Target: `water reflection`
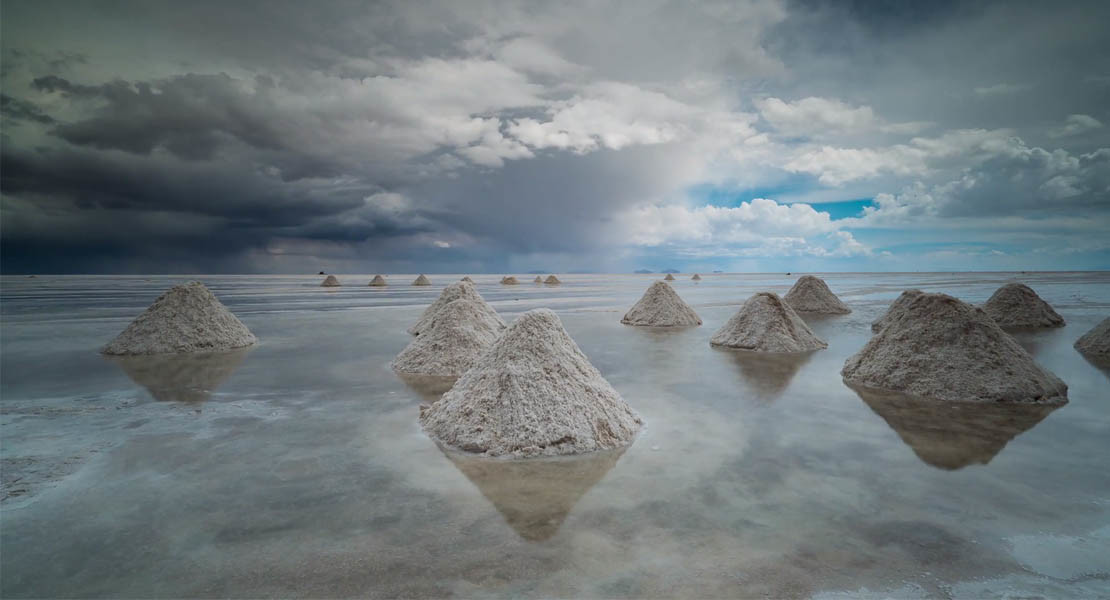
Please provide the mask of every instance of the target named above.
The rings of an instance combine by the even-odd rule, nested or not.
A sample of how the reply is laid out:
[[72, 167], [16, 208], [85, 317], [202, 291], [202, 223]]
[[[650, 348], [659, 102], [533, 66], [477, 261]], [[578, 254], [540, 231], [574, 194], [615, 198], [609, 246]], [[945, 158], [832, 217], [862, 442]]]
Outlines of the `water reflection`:
[[812, 357], [815, 351], [800, 353], [769, 353], [715, 348], [714, 350], [730, 355], [730, 359], [739, 369], [749, 389], [759, 398], [765, 400], [772, 400], [778, 397], [786, 390], [797, 373]]
[[209, 399], [211, 393], [237, 370], [251, 350], [251, 347], [227, 352], [190, 354], [175, 354], [107, 357], [124, 371], [132, 381], [146, 389], [155, 400], [192, 403], [202, 403]]
[[429, 404], [436, 402], [445, 393], [453, 386], [458, 377], [450, 376], [438, 376], [414, 374], [402, 373], [395, 372], [400, 379], [408, 386], [419, 394], [423, 402]]
[[957, 470], [972, 464], [988, 464], [1013, 438], [1035, 426], [1060, 406], [1052, 405], [1001, 403], [951, 403], [913, 397], [895, 393], [871, 390], [850, 386], [863, 401], [891, 427], [922, 461], [940, 469]]
[[443, 452], [459, 470], [472, 482], [503, 516], [509, 525], [521, 538], [531, 541], [543, 541], [553, 537], [578, 500], [610, 471], [624, 452], [623, 448], [617, 450], [591, 453], [587, 455], [519, 460], [494, 459], [448, 451]]

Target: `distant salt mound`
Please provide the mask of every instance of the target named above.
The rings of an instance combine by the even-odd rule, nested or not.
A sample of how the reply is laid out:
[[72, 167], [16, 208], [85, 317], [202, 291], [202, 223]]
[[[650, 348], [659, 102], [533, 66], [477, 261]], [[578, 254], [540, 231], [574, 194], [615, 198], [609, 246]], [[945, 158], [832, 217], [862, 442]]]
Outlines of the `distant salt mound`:
[[145, 311], [133, 320], [123, 332], [101, 350], [105, 355], [140, 355], [223, 351], [250, 346], [258, 341], [243, 323], [230, 312], [202, 283], [193, 281], [187, 284], [175, 286], [163, 294]]
[[1014, 282], [1000, 287], [983, 306], [983, 310], [1002, 328], [1042, 328], [1061, 327], [1065, 325], [1065, 321], [1053, 308], [1026, 285]]
[[804, 321], [776, 294], [768, 292], [759, 292], [750, 297], [741, 308], [711, 339], [711, 345], [752, 351], [788, 353], [809, 351], [827, 348], [827, 344], [816, 336]]
[[702, 320], [690, 306], [680, 298], [671, 286], [663, 281], [655, 281], [649, 287], [642, 297], [628, 312], [622, 319], [622, 323], [627, 325], [657, 327], [691, 326], [702, 325]]
[[541, 276], [538, 275], [534, 278], [533, 283], [543, 283], [543, 278], [542, 280]]
[[905, 291], [891, 304], [886, 313], [871, 323], [871, 328], [873, 333], [877, 333], [891, 321], [895, 319], [902, 313], [912, 300], [923, 294], [922, 290], [914, 289]]
[[517, 285], [519, 282], [515, 276], [506, 276], [501, 279], [501, 284], [508, 285]]
[[472, 283], [474, 283], [472, 279], [468, 276], [464, 276], [460, 281], [464, 281]]
[[549, 275], [544, 281], [545, 284], [559, 284], [562, 282], [554, 275]]
[[420, 274], [414, 281], [412, 284], [414, 286], [428, 286], [432, 284], [424, 274]]
[[700, 274], [695, 274], [690, 278], [695, 281], [699, 281], [702, 280]]
[[847, 360], [841, 372], [846, 382], [855, 386], [899, 392], [925, 398], [947, 401], [1066, 403], [1067, 386], [1052, 373], [1039, 367], [1014, 338], [1002, 330], [983, 310], [943, 294], [922, 293], [908, 302], [858, 353]]
[[433, 316], [423, 333], [411, 342], [390, 364], [393, 369], [401, 373], [438, 376], [460, 376], [472, 367], [480, 356], [490, 347], [501, 333], [503, 326], [489, 319], [482, 304], [466, 298], [459, 298], [448, 303]]
[[846, 305], [831, 291], [823, 280], [811, 275], [804, 275], [798, 279], [792, 288], [783, 298], [787, 304], [797, 312], [824, 314], [847, 314], [851, 312], [850, 308]]
[[1101, 322], [1077, 340], [1074, 346], [1081, 354], [1091, 359], [1099, 361], [1110, 361], [1110, 318], [1106, 318]]
[[522, 314], [440, 400], [421, 410], [421, 423], [430, 436], [445, 446], [464, 451], [496, 456], [527, 457], [584, 453], [628, 446], [643, 423], [640, 418], [591, 364], [565, 330], [555, 313], [547, 309], [535, 309]]
[[388, 286], [386, 281], [380, 274], [376, 276], [370, 281], [369, 286], [373, 286], [377, 287]]
[[325, 279], [320, 285], [322, 287], [338, 287], [341, 285], [337, 278], [333, 275], [327, 275]]
[[669, 273], [664, 277], [664, 280], [669, 281], [674, 281], [675, 279], [674, 275]]
[[439, 297], [423, 312], [420, 318], [408, 331], [412, 335], [421, 335], [430, 325], [436, 314], [452, 301], [462, 298], [470, 300], [479, 305], [486, 321], [498, 330], [506, 328], [506, 324], [497, 313], [480, 295], [473, 283], [461, 281], [446, 286]]

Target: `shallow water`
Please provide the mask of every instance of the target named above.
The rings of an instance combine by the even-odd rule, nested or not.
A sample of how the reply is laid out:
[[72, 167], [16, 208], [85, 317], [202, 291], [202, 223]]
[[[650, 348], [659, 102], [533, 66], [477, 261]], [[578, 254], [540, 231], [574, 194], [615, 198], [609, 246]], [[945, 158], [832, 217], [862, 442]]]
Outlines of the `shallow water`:
[[[0, 283], [0, 454], [3, 477], [0, 511], [0, 597], [382, 596], [547, 597], [557, 596], [812, 597], [1110, 597], [1110, 373], [1083, 360], [1071, 344], [1110, 312], [1110, 273], [950, 274], [829, 274], [827, 282], [855, 311], [847, 316], [805, 318], [830, 348], [782, 361], [710, 348], [708, 339], [753, 291], [787, 291], [795, 275], [708, 275], [698, 284], [681, 276], [673, 285], [704, 319], [702, 327], [665, 331], [622, 326], [618, 321], [653, 279], [646, 275], [565, 275], [561, 286], [499, 286], [500, 275], [474, 276], [480, 291], [508, 321], [527, 309], [550, 306], [597, 368], [645, 419], [646, 429], [625, 452], [526, 464], [482, 461], [441, 451], [418, 428], [418, 405], [434, 400], [444, 383], [400, 379], [387, 364], [412, 338], [404, 331], [455, 276], [432, 276], [432, 288], [407, 286], [416, 275], [392, 276], [390, 288], [366, 287], [371, 275], [340, 277], [346, 287], [322, 290], [317, 276], [4, 277]], [[917, 287], [980, 303], [1012, 276], [1032, 286], [1069, 322], [1065, 328], [1017, 336], [1038, 361], [1068, 382], [1070, 403], [1056, 410], [946, 413], [944, 418], [888, 398], [856, 395], [837, 375], [844, 360], [870, 339], [869, 325], [904, 288]], [[206, 282], [261, 340], [252, 351], [177, 361], [105, 360], [96, 352], [167, 287], [196, 277]]]

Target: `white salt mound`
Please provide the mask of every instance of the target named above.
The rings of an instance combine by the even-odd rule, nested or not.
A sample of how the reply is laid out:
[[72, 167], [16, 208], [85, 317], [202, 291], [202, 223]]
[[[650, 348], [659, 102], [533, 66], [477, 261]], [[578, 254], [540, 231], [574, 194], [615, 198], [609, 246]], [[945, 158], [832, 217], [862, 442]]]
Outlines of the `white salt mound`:
[[133, 320], [124, 331], [102, 349], [103, 354], [120, 355], [138, 355], [224, 351], [253, 345], [257, 340], [247, 327], [226, 308], [202, 283], [193, 281], [187, 284], [175, 286], [163, 294], [145, 311]]
[[559, 284], [562, 282], [554, 275], [549, 275], [544, 281], [544, 283], [549, 284]]
[[507, 276], [502, 278], [501, 284], [508, 285], [515, 285], [519, 283], [515, 276]]
[[754, 351], [787, 353], [808, 351], [827, 348], [827, 344], [816, 336], [804, 321], [776, 293], [760, 292], [749, 298], [741, 308], [711, 339], [711, 345]]
[[664, 280], [669, 281], [674, 281], [675, 279], [674, 275], [669, 273], [664, 277]]
[[811, 275], [804, 275], [798, 279], [791, 289], [783, 298], [795, 311], [800, 312], [823, 314], [847, 314], [851, 312], [850, 308], [846, 305], [831, 291], [823, 280]]
[[391, 364], [392, 369], [402, 373], [441, 376], [460, 376], [472, 367], [480, 356], [490, 347], [501, 333], [503, 326], [489, 320], [481, 304], [466, 298], [459, 298], [448, 303], [433, 316], [424, 332], [399, 353]]
[[643, 423], [639, 417], [591, 364], [565, 330], [555, 313], [548, 309], [536, 309], [522, 314], [440, 400], [421, 410], [420, 422], [431, 437], [447, 447], [494, 456], [531, 457], [545, 455], [574, 454], [621, 447], [630, 443]]
[[543, 281], [543, 279], [538, 275], [534, 278], [533, 282], [536, 283], [542, 283]]
[[1090, 358], [1101, 359], [1110, 359], [1110, 318], [1106, 318], [1101, 322], [1077, 340], [1074, 346], [1080, 353]]
[[628, 312], [621, 321], [625, 325], [660, 327], [685, 326], [692, 326], [701, 325], [702, 321], [693, 309], [664, 281], [655, 281], [649, 287], [642, 297]]
[[1014, 282], [1000, 287], [983, 306], [983, 310], [1002, 328], [1041, 328], [1060, 327], [1065, 325], [1065, 321], [1053, 308], [1026, 285]]
[[700, 275], [701, 274], [695, 274], [690, 278], [695, 281], [699, 281], [702, 279]]
[[1013, 337], [1003, 331], [983, 310], [943, 294], [922, 293], [909, 301], [858, 353], [847, 360], [841, 373], [847, 383], [868, 388], [895, 391], [925, 398], [947, 401], [967, 401], [1065, 403], [1067, 386], [1051, 372], [1041, 368]]
[[386, 280], [380, 275], [375, 275], [375, 277], [370, 281], [369, 286], [373, 286], [377, 287], [386, 286], [387, 284]]
[[913, 299], [923, 294], [922, 290], [914, 289], [905, 291], [891, 304], [886, 313], [871, 323], [872, 333], [876, 333], [897, 317]]
[[324, 287], [337, 287], [341, 285], [337, 278], [333, 275], [328, 275], [319, 286]]
[[472, 279], [468, 276], [464, 276], [460, 281], [466, 281], [472, 283], [474, 283]]
[[420, 274], [414, 281], [411, 285], [418, 286], [426, 286], [431, 285], [430, 281], [424, 274]]
[[460, 298], [464, 298], [472, 301], [479, 305], [486, 321], [498, 330], [506, 328], [505, 323], [497, 313], [480, 295], [473, 283], [461, 281], [446, 286], [439, 297], [423, 312], [420, 319], [407, 331], [411, 334], [419, 336], [429, 327], [436, 314], [451, 302]]

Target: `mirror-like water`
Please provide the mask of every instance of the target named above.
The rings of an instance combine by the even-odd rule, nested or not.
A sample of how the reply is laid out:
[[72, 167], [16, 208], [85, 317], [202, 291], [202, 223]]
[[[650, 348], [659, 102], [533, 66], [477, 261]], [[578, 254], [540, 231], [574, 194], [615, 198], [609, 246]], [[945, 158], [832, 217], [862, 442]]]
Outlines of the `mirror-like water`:
[[[550, 306], [597, 368], [645, 419], [646, 429], [624, 453], [522, 463], [481, 460], [440, 450], [418, 428], [418, 406], [443, 393], [445, 381], [396, 377], [387, 364], [412, 338], [405, 331], [454, 276], [432, 276], [432, 287], [409, 287], [415, 274], [391, 276], [389, 288], [367, 287], [371, 275], [339, 277], [345, 287], [324, 290], [318, 276], [94, 277], [2, 278], [0, 296], [0, 473], [0, 594], [4, 597], [376, 596], [835, 597], [1003, 597], [1009, 594], [1086, 598], [1110, 593], [1110, 373], [1082, 359], [1071, 344], [1110, 312], [1110, 273], [1028, 274], [836, 274], [825, 280], [855, 310], [851, 315], [805, 319], [830, 348], [794, 358], [771, 358], [710, 348], [710, 337], [754, 291], [787, 291], [795, 275], [708, 275], [698, 284], [681, 275], [673, 286], [703, 317], [704, 326], [662, 331], [622, 326], [619, 320], [653, 279], [645, 275], [560, 275], [561, 286], [499, 286], [500, 275], [474, 276], [481, 292], [508, 321], [531, 307]], [[1068, 320], [1066, 328], [1016, 335], [1036, 359], [1069, 383], [1070, 403], [1056, 410], [1000, 407], [923, 407], [889, 394], [858, 393], [842, 383], [838, 369], [871, 335], [869, 325], [904, 288], [916, 287], [981, 302], [1011, 276], [1031, 285]], [[252, 351], [180, 359], [105, 359], [96, 352], [169, 285], [196, 278], [204, 281], [261, 339]]]

